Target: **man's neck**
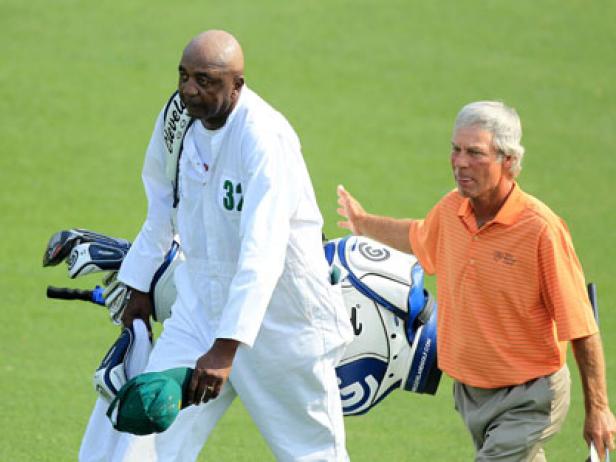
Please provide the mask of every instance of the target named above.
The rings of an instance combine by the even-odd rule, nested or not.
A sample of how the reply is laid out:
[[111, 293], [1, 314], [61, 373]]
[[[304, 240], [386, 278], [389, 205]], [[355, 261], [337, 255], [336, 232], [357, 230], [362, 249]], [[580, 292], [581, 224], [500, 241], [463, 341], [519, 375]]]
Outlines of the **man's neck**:
[[515, 184], [513, 180], [504, 180], [487, 196], [475, 198], [471, 198], [470, 201], [477, 224], [479, 229], [494, 218], [502, 207], [511, 193]]
[[224, 113], [216, 116], [205, 119], [199, 119], [204, 127], [209, 130], [217, 130], [223, 127], [226, 123], [229, 117], [237, 105], [237, 99]]
[[232, 111], [232, 109], [223, 116], [218, 116], [213, 118], [205, 119], [200, 119], [200, 121], [204, 127], [208, 130], [218, 130], [224, 126], [229, 116]]

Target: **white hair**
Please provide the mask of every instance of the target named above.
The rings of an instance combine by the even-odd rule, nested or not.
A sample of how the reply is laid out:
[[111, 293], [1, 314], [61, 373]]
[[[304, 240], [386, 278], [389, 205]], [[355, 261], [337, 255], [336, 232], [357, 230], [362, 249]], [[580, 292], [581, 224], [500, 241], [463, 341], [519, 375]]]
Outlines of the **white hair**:
[[512, 161], [510, 172], [515, 178], [521, 170], [521, 164], [525, 149], [520, 143], [522, 134], [521, 121], [515, 109], [497, 101], [479, 101], [465, 105], [458, 114], [454, 126], [454, 132], [460, 128], [475, 127], [493, 133], [493, 145], [501, 156], [512, 156]]

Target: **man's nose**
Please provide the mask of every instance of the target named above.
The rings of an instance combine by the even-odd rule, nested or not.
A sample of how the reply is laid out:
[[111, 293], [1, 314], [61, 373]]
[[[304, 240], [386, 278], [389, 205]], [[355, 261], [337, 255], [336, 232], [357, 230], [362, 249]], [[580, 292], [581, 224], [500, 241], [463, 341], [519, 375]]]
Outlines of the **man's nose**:
[[196, 96], [198, 93], [196, 86], [196, 85], [193, 80], [194, 79], [189, 78], [184, 82], [182, 84], [182, 93], [183, 93], [187, 96]]
[[451, 156], [451, 162], [453, 167], [460, 168], [467, 167], [468, 165], [468, 157], [465, 153], [461, 152], [453, 152]]

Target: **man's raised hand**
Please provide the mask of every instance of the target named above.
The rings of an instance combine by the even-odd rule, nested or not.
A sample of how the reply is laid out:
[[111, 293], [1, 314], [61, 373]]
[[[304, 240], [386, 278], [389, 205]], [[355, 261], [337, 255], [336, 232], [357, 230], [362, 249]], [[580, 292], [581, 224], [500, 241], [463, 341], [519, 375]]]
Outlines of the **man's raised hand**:
[[362, 235], [360, 224], [361, 219], [367, 215], [365, 211], [361, 205], [342, 185], [338, 185], [337, 190], [338, 201], [339, 207], [337, 213], [346, 220], [338, 221], [338, 226], [349, 230], [356, 235]]

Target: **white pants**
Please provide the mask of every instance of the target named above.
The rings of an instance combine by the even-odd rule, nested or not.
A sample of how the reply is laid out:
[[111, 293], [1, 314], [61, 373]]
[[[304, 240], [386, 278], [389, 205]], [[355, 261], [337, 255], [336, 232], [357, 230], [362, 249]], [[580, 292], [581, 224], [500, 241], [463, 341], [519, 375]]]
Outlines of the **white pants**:
[[[239, 396], [277, 459], [281, 461], [347, 461], [341, 402], [334, 368], [342, 356], [343, 346], [323, 355], [309, 354], [287, 360], [285, 351], [268, 347], [268, 334], [266, 329], [252, 348], [240, 346], [235, 357], [230, 377], [217, 398], [199, 406], [191, 406], [181, 411], [173, 425], [166, 432], [145, 436], [121, 435], [113, 460], [125, 462], [158, 461], [195, 461], [210, 433], [235, 398]], [[212, 347], [197, 325], [199, 321], [192, 316], [199, 307], [195, 300], [188, 307], [179, 296], [173, 308], [173, 316], [165, 322], [164, 329], [151, 354], [147, 371], [158, 371], [176, 367], [194, 367], [196, 360]], [[313, 329], [306, 329], [305, 338], [287, 338], [288, 342], [324, 342]], [[280, 345], [280, 338], [274, 342]]]
[[[106, 415], [109, 404], [105, 399], [99, 397], [92, 412], [82, 440], [79, 452], [79, 462], [106, 462], [110, 460], [115, 450], [122, 433], [114, 429]], [[133, 322], [135, 338], [125, 361], [125, 371], [129, 379], [142, 372], [146, 366], [152, 348], [146, 326], [142, 320], [138, 319]]]

